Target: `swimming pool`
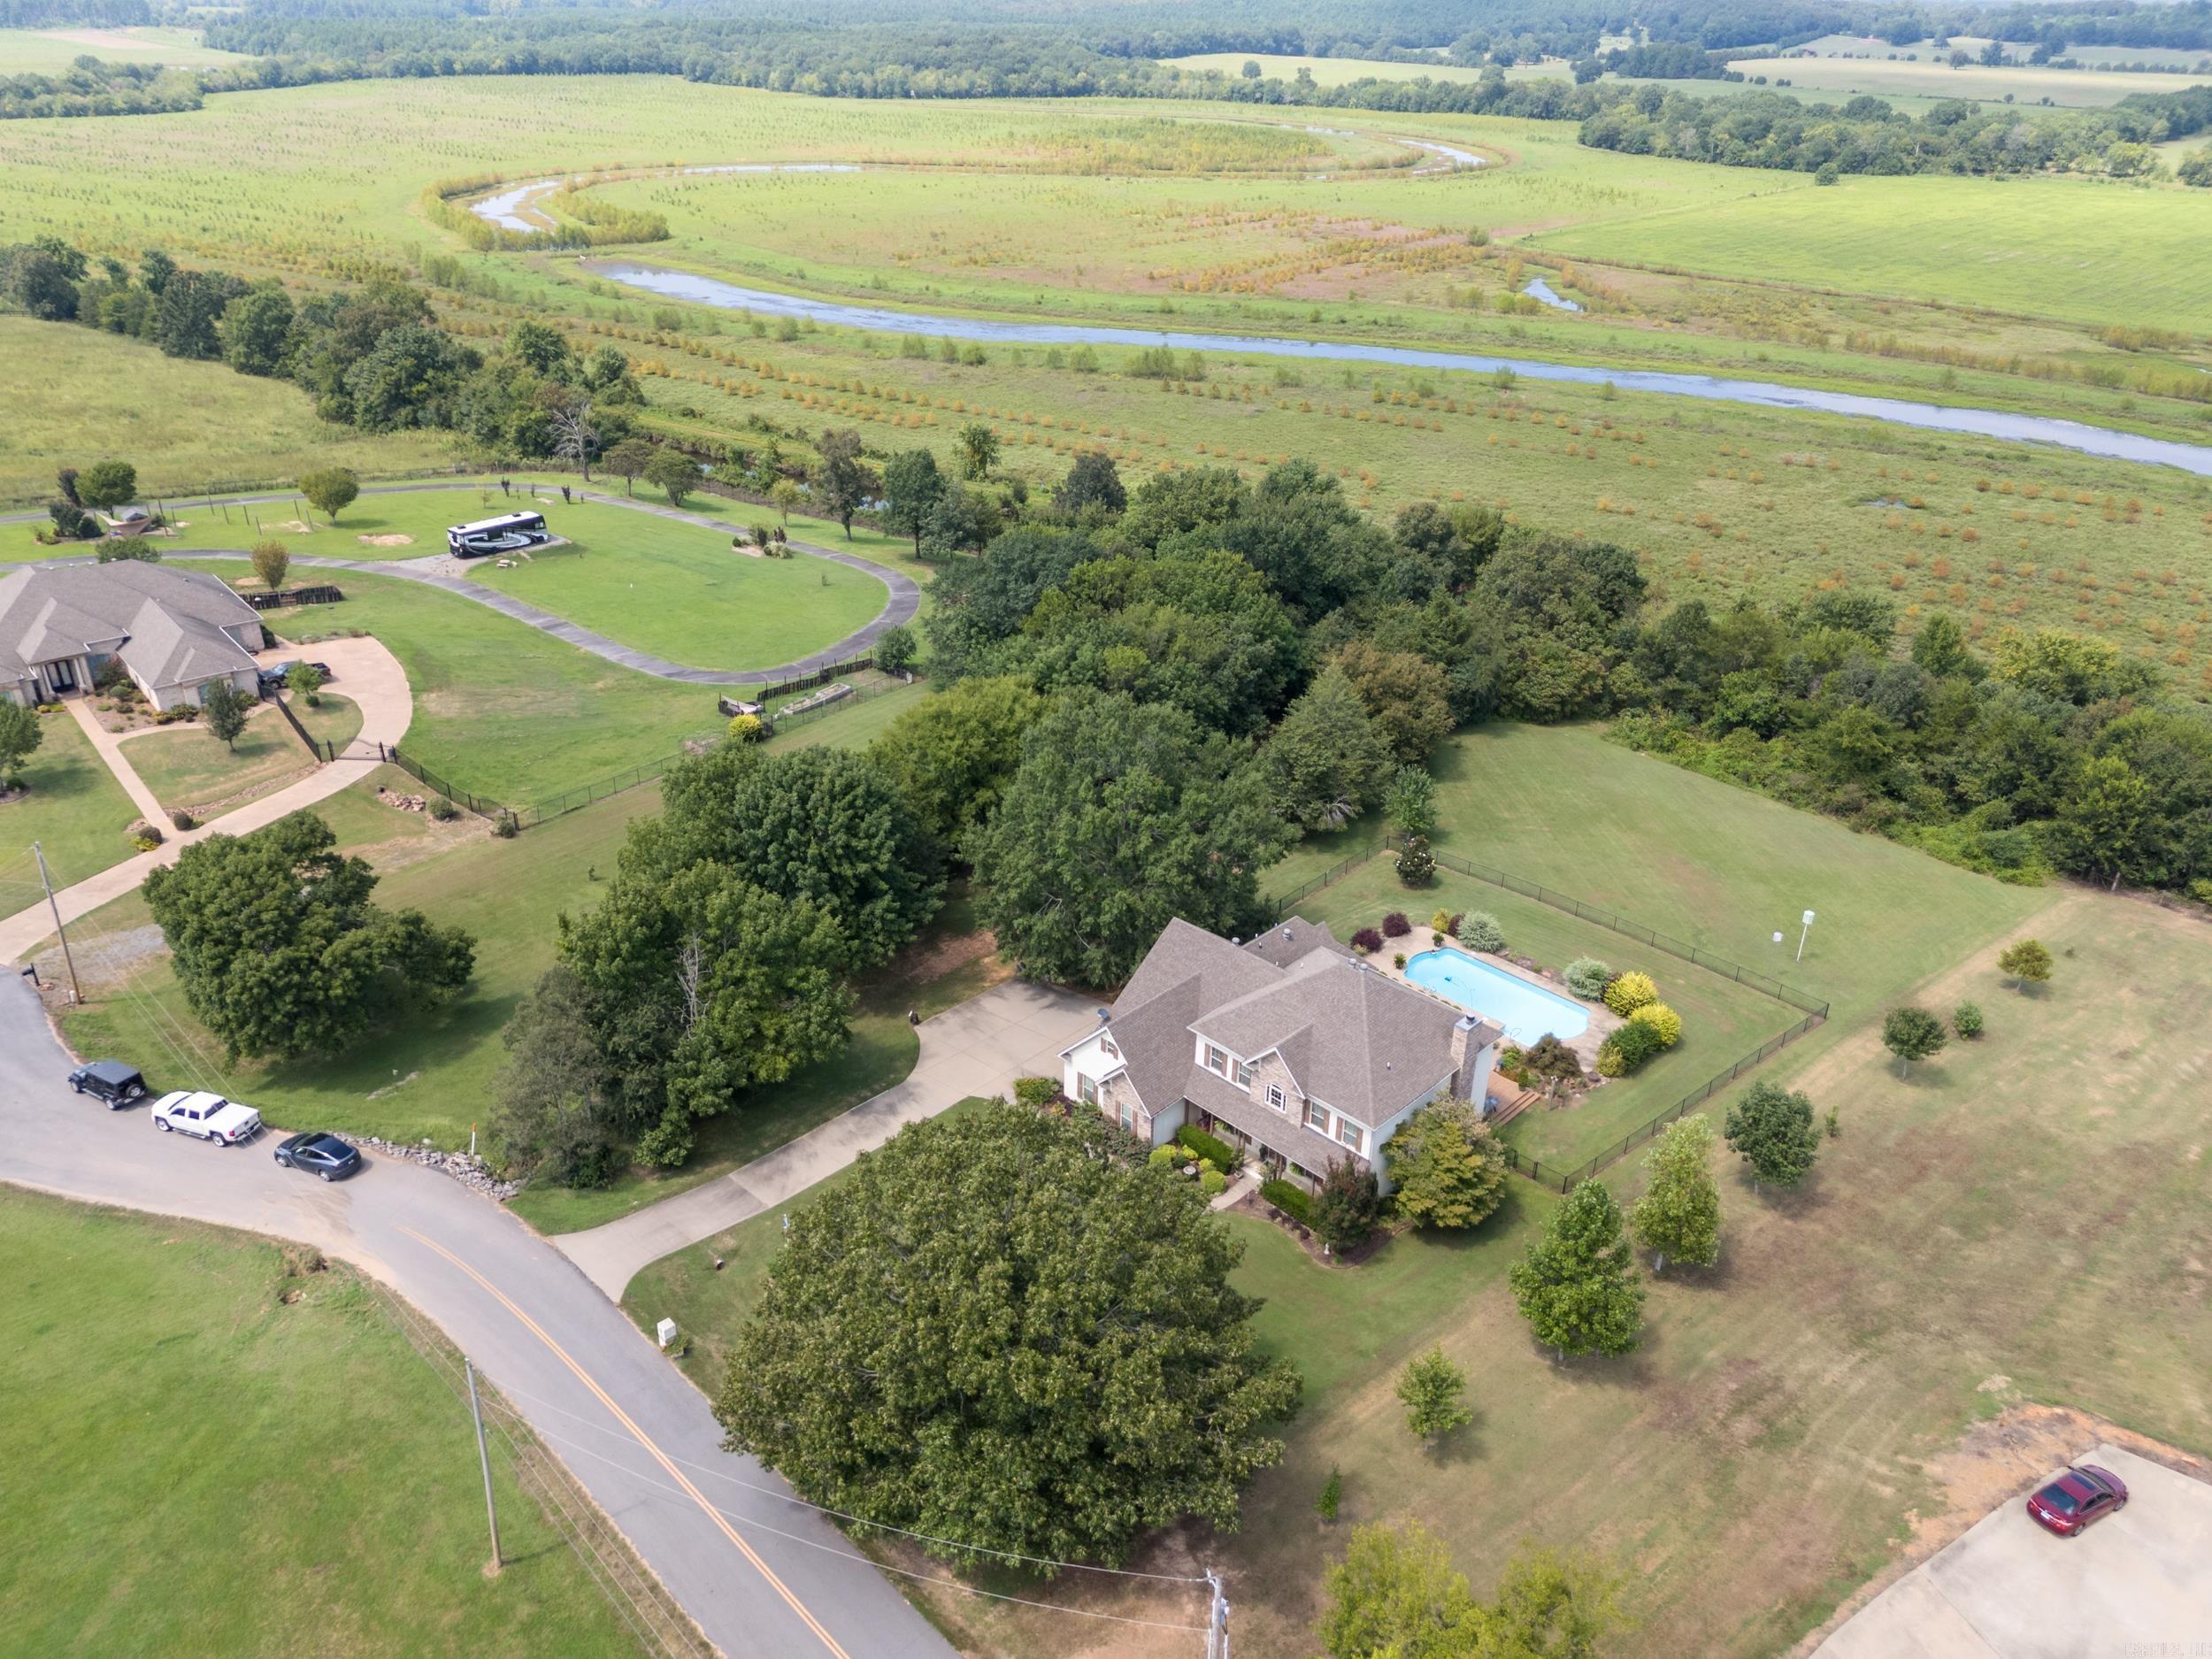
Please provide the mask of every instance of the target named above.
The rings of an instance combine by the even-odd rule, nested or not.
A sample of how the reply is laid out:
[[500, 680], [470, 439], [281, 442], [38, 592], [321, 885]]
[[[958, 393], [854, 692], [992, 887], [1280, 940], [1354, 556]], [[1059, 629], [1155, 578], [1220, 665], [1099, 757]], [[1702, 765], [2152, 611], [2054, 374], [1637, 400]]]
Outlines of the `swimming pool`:
[[1415, 984], [1499, 1024], [1514, 1043], [1526, 1048], [1548, 1033], [1566, 1041], [1582, 1034], [1589, 1025], [1588, 1011], [1580, 1003], [1529, 983], [1455, 949], [1440, 948], [1417, 954], [1406, 964], [1406, 977]]

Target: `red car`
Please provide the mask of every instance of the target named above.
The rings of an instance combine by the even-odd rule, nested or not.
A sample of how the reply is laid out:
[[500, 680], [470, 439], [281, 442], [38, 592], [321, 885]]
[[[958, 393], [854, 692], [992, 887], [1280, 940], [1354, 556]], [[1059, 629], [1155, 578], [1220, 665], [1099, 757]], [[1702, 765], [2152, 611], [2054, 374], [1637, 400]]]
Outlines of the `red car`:
[[2027, 1513], [2039, 1524], [2062, 1537], [2073, 1537], [2095, 1522], [2125, 1507], [2129, 1494], [2125, 1484], [2112, 1472], [2096, 1465], [2071, 1465], [2026, 1500]]

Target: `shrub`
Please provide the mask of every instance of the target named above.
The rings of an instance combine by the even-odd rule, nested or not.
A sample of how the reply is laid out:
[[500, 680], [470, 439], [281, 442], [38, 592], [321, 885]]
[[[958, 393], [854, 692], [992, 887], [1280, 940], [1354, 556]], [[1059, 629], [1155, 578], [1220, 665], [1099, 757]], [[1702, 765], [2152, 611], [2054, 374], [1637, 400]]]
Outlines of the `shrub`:
[[1971, 1002], [1964, 1002], [1958, 1005], [1953, 1015], [1953, 1027], [1957, 1035], [1963, 1039], [1977, 1039], [1984, 1033], [1985, 1024], [1983, 1013], [1977, 1004]]
[[1631, 1074], [1663, 1050], [1664, 1045], [1652, 1025], [1631, 1019], [1617, 1029], [1601, 1048], [1598, 1066], [1601, 1075], [1616, 1078]]
[[1380, 1219], [1382, 1205], [1376, 1179], [1371, 1170], [1347, 1158], [1333, 1160], [1325, 1176], [1322, 1189], [1314, 1207], [1314, 1228], [1333, 1249], [1340, 1252], [1363, 1242], [1372, 1234]]
[[902, 673], [911, 667], [917, 654], [917, 642], [912, 630], [902, 623], [887, 629], [875, 641], [873, 652], [877, 666], [887, 673]]
[[[519, 823], [511, 813], [503, 812], [493, 821], [491, 832], [495, 837], [503, 839], [512, 839], [518, 833]], [[681, 1163], [680, 1157], [675, 1162]]]
[[188, 831], [195, 826], [195, 820], [189, 812], [180, 808], [173, 810], [170, 816], [173, 826], [179, 832]]
[[1682, 1032], [1682, 1021], [1678, 1012], [1663, 1002], [1652, 1002], [1637, 1009], [1629, 1016], [1631, 1022], [1649, 1026], [1658, 1037], [1663, 1048], [1671, 1048], [1679, 1041]]
[[1426, 836], [1410, 836], [1396, 859], [1396, 872], [1402, 884], [1410, 887], [1425, 887], [1433, 879], [1435, 864]]
[[152, 852], [162, 844], [160, 837], [157, 834], [149, 833], [134, 836], [131, 841], [134, 850], [140, 853]]
[[1177, 1140], [1194, 1156], [1210, 1162], [1219, 1170], [1234, 1169], [1240, 1162], [1240, 1156], [1235, 1148], [1218, 1138], [1187, 1123], [1178, 1133]]
[[134, 821], [129, 827], [129, 833], [136, 842], [141, 843], [141, 850], [147, 850], [150, 847], [160, 845], [165, 841], [161, 831], [149, 820], [142, 818]]
[[1177, 1148], [1171, 1143], [1156, 1146], [1148, 1156], [1147, 1161], [1149, 1166], [1157, 1169], [1167, 1169], [1173, 1165], [1177, 1157]]
[[1340, 1469], [1333, 1465], [1315, 1504], [1316, 1511], [1325, 1523], [1334, 1523], [1341, 1507], [1342, 1481]]
[[1463, 913], [1453, 913], [1448, 919], [1448, 926], [1445, 932], [1455, 934], [1464, 920]]
[[1582, 1075], [1582, 1064], [1578, 1055], [1554, 1034], [1547, 1033], [1530, 1048], [1517, 1054], [1518, 1064], [1526, 1071], [1540, 1076], [1565, 1079], [1578, 1078]]
[[668, 1169], [679, 1167], [689, 1159], [693, 1146], [693, 1120], [686, 1112], [672, 1111], [639, 1138], [635, 1150], [638, 1160], [652, 1167]]
[[1361, 928], [1354, 933], [1351, 942], [1354, 949], [1363, 954], [1370, 954], [1383, 949], [1384, 940], [1380, 933], [1373, 928]]
[[1260, 1193], [1263, 1200], [1302, 1224], [1310, 1225], [1312, 1222], [1312, 1198], [1306, 1190], [1294, 1182], [1281, 1178], [1272, 1178], [1262, 1183]]
[[1657, 1000], [1657, 987], [1650, 976], [1640, 971], [1629, 971], [1615, 977], [1603, 990], [1603, 1001], [1610, 1010], [1624, 1018], [1637, 1009]]
[[1505, 937], [1496, 918], [1488, 912], [1472, 912], [1459, 920], [1453, 930], [1462, 942], [1475, 950], [1492, 953], [1502, 952], [1505, 947]]
[[1219, 1170], [1212, 1167], [1202, 1168], [1199, 1182], [1201, 1190], [1209, 1199], [1217, 1196], [1225, 1191], [1228, 1184], [1227, 1177]]
[[1403, 937], [1411, 932], [1411, 924], [1402, 912], [1392, 912], [1386, 917], [1382, 925], [1382, 932], [1386, 937], [1393, 938]]
[[459, 810], [452, 801], [446, 797], [440, 795], [431, 797], [426, 807], [427, 815], [433, 819], [439, 822], [449, 822], [459, 817]]
[[1613, 975], [1609, 966], [1600, 960], [1586, 956], [1578, 958], [1567, 964], [1563, 973], [1563, 981], [1574, 995], [1585, 1000], [1599, 1000]]
[[1017, 1103], [1035, 1110], [1041, 1110], [1055, 1103], [1062, 1098], [1062, 1084], [1060, 1079], [1046, 1076], [1018, 1077], [1014, 1083], [1014, 1097]]
[[750, 743], [763, 741], [768, 728], [760, 717], [748, 713], [741, 713], [732, 718], [726, 728], [726, 737], [741, 743]]
[[1440, 909], [1431, 917], [1430, 926], [1433, 933], [1440, 934], [1450, 933], [1453, 918], [1452, 912]]
[[1408, 959], [1406, 954], [1402, 952], [1394, 954], [1394, 964], [1398, 971], [1402, 972], [1405, 970]]

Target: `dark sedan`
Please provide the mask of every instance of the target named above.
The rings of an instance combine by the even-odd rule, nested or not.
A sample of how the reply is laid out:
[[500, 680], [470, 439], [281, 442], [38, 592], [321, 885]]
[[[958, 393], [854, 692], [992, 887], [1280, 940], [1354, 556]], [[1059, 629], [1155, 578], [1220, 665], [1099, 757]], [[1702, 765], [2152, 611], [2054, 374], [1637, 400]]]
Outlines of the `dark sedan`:
[[2116, 1475], [2097, 1465], [2071, 1465], [2026, 1500], [2026, 1507], [2032, 1519], [2062, 1537], [2074, 1537], [2093, 1523], [2124, 1508], [2129, 1496], [2126, 1486]]
[[290, 1135], [273, 1150], [274, 1161], [281, 1166], [311, 1172], [326, 1181], [349, 1177], [360, 1168], [363, 1161], [355, 1147], [327, 1133], [312, 1132]]

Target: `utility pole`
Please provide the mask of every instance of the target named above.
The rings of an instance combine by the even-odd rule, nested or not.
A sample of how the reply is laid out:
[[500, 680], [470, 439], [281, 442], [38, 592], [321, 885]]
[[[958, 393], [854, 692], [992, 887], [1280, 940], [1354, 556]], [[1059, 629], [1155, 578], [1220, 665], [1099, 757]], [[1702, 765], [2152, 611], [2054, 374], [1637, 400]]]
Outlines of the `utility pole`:
[[1203, 1576], [1210, 1587], [1210, 1605], [1207, 1629], [1207, 1659], [1230, 1659], [1231, 1653], [1228, 1629], [1230, 1606], [1224, 1595], [1220, 1577], [1215, 1570], [1208, 1569]]
[[33, 849], [40, 869], [42, 883], [49, 901], [58, 935], [60, 941], [71, 983], [73, 1005], [80, 1005], [84, 1002], [56, 898], [40, 842], [34, 841]]
[[488, 1573], [495, 1576], [503, 1568], [491, 1479], [475, 1377], [472, 1363], [465, 1357], [465, 1368], [484, 1486], [492, 1551]]

